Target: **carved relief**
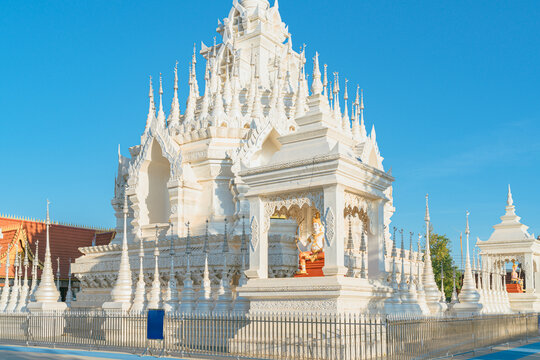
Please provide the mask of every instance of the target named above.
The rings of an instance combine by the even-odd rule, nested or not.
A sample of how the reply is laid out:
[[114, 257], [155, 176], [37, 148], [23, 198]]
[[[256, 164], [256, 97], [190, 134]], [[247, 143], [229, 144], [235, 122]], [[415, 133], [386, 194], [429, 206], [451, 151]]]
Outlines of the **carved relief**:
[[332, 246], [334, 242], [335, 236], [335, 217], [333, 212], [331, 208], [328, 208], [324, 218], [326, 235], [325, 233], [327, 244], [328, 246]]
[[374, 207], [372, 202], [367, 200], [363, 197], [349, 192], [345, 192], [344, 200], [345, 200], [344, 216], [347, 217], [350, 215], [353, 216], [357, 216], [362, 222], [365, 229], [372, 234], [374, 234], [376, 223], [375, 225], [375, 220]]
[[259, 231], [257, 219], [254, 217], [253, 216], [251, 223], [251, 244], [253, 249], [251, 250], [255, 251], [257, 248], [259, 244]]

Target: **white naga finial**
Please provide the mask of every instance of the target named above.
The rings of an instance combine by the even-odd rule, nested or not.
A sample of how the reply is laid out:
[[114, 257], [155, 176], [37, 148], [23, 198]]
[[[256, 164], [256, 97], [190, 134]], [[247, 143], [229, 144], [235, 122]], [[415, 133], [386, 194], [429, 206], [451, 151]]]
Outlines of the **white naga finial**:
[[513, 206], [513, 198], [512, 196], [510, 184], [508, 186], [507, 204], [508, 207]]

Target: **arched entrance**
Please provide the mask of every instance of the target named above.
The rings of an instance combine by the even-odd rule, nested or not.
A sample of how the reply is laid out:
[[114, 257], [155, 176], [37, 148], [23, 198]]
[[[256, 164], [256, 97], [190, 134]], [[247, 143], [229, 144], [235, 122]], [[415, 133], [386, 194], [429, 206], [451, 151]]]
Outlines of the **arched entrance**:
[[148, 225], [162, 223], [167, 223], [169, 220], [170, 206], [169, 194], [167, 184], [170, 177], [170, 163], [162, 154], [162, 149], [157, 141], [153, 140], [150, 153], [150, 158], [142, 166], [138, 185], [139, 189], [140, 219], [141, 225]]

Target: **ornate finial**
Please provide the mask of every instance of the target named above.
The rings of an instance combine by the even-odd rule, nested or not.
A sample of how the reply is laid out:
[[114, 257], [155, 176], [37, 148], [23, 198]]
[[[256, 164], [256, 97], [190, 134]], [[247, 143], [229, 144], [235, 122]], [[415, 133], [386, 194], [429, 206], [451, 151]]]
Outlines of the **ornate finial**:
[[326, 64], [324, 64], [324, 71], [323, 88], [323, 95], [327, 95], [328, 90], [328, 86], [327, 69], [328, 65]]
[[513, 198], [512, 196], [510, 184], [508, 186], [507, 204], [508, 207], [513, 206]]
[[46, 204], [46, 224], [49, 225], [50, 223], [49, 208], [50, 202], [47, 198], [46, 202], [47, 206]]
[[152, 76], [149, 76], [149, 98], [152, 99], [153, 99], [154, 94], [153, 89], [152, 80]]
[[205, 231], [205, 235], [203, 249], [203, 253], [207, 254], [208, 252], [208, 237], [209, 239], [208, 226], [209, 222], [210, 221], [206, 220]]
[[340, 90], [339, 85], [339, 73], [337, 72], [335, 72], [333, 73], [334, 77], [334, 94], [336, 94], [336, 99], [338, 94]]
[[224, 223], [224, 239], [222, 251], [223, 253], [227, 253], [229, 252], [228, 237], [227, 226], [228, 222], [227, 218], [225, 218]]
[[410, 251], [409, 258], [412, 262], [412, 248], [413, 238], [414, 232], [410, 232]]
[[399, 231], [401, 235], [401, 254], [402, 260], [405, 256], [404, 241], [403, 233], [404, 235], [404, 231], [405, 230], [401, 229]]
[[470, 215], [469, 211], [466, 211], [466, 227], [465, 234], [468, 236], [470, 234], [469, 221], [469, 213]]
[[363, 93], [363, 89], [361, 89], [361, 96], [360, 109], [363, 110], [364, 110], [364, 102]]
[[127, 186], [125, 186], [124, 191], [124, 197], [123, 212], [124, 214], [128, 214], [128, 201], [127, 190]]
[[396, 233], [397, 229], [394, 225], [393, 230], [393, 236], [392, 238], [393, 242], [392, 247], [392, 251], [391, 255], [394, 259], [397, 255], [396, 244]]
[[349, 81], [346, 77], [345, 80], [345, 85], [344, 96], [344, 100], [347, 101], [348, 99], [348, 81]]
[[188, 221], [187, 225], [186, 223], [187, 229], [186, 246], [185, 252], [187, 256], [188, 255], [191, 254], [190, 237], [190, 222]]
[[319, 55], [317, 51], [313, 60], [314, 61], [313, 76], [312, 88], [311, 88], [313, 96], [314, 95], [320, 95], [323, 90], [323, 85], [321, 82], [321, 75], [319, 67]]
[[426, 194], [426, 204], [425, 217], [425, 221], [428, 222], [430, 221], [429, 206], [429, 194]]
[[174, 73], [174, 90], [178, 90], [178, 61], [175, 62]]
[[354, 244], [352, 234], [352, 225], [351, 216], [349, 213], [348, 218], [348, 237], [347, 250], [351, 253], [349, 261], [350, 264], [352, 264], [352, 252], [354, 249]]

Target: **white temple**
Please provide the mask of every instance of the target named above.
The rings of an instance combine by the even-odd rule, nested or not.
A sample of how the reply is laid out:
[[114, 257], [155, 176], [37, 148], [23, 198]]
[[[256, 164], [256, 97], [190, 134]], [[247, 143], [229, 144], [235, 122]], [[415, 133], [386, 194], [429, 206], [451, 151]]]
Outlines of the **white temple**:
[[[70, 308], [91, 308], [138, 313], [150, 308], [163, 308], [169, 312], [298, 312], [343, 313], [351, 312], [441, 314], [449, 308], [434, 279], [429, 248], [430, 215], [426, 197], [426, 253], [421, 253], [420, 239], [413, 245], [413, 237], [389, 228], [394, 210], [392, 196], [393, 176], [384, 169], [373, 125], [368, 135], [365, 124], [363, 95], [357, 86], [354, 102], [349, 96], [348, 81], [334, 72], [329, 80], [327, 65], [321, 66], [317, 52], [308, 62], [305, 45], [296, 52], [287, 26], [282, 22], [277, 0], [271, 8], [267, 0], [235, 0], [229, 15], [218, 24], [221, 42], [194, 51], [189, 72], [189, 92], [185, 107], [180, 107], [177, 70], [175, 66], [171, 108], [167, 116], [164, 112], [162, 79], [160, 75], [158, 105], [150, 79], [149, 110], [140, 144], [129, 148], [130, 158], [120, 154], [113, 203], [117, 218], [116, 237], [110, 244], [79, 249], [84, 253], [70, 268], [82, 285]], [[458, 314], [481, 312], [490, 301], [495, 312], [507, 312], [508, 296], [503, 285], [489, 291], [477, 281], [467, 257], [464, 291], [452, 303], [451, 310]], [[30, 311], [63, 308], [57, 301], [49, 253], [44, 278], [35, 293], [36, 303], [27, 304]], [[196, 79], [196, 63], [206, 68], [204, 81]], [[9, 302], [10, 289], [4, 290], [0, 304]], [[306, 266], [299, 268], [299, 253]], [[398, 237], [402, 244], [398, 253]]]
[[[110, 245], [82, 249], [86, 255], [73, 265], [73, 271], [83, 284], [83, 289], [73, 306], [93, 307], [110, 300], [110, 288], [115, 284], [121, 240], [124, 236], [123, 207], [124, 187], [128, 190], [127, 239], [131, 269], [137, 269], [139, 242], [142, 238], [145, 255], [143, 265], [147, 281], [153, 278], [151, 255], [156, 236], [160, 249], [159, 266], [162, 286], [168, 283], [168, 240], [173, 237], [176, 254], [185, 254], [186, 222], [191, 224], [191, 272], [195, 287], [199, 287], [204, 277], [204, 258], [202, 250], [206, 220], [208, 220], [209, 278], [216, 289], [223, 276], [235, 288], [239, 275], [241, 260], [240, 247], [243, 216], [246, 235], [251, 238], [247, 289], [257, 280], [271, 278], [291, 278], [297, 269], [297, 251], [294, 240], [296, 233], [304, 240], [311, 232], [311, 216], [317, 210], [324, 218], [327, 230], [324, 273], [329, 277], [344, 275], [346, 257], [360, 258], [358, 249], [345, 256], [346, 218], [351, 213], [355, 248], [359, 246], [361, 231], [367, 232], [367, 247], [372, 254], [365, 265], [372, 279], [382, 279], [385, 275], [381, 246], [384, 236], [383, 224], [388, 225], [392, 214], [392, 177], [384, 171], [374, 129], [367, 135], [363, 118], [363, 100], [357, 90], [355, 101], [349, 101], [347, 85], [336, 72], [329, 83], [326, 65], [322, 75], [316, 54], [312, 61], [306, 61], [305, 47], [296, 53], [288, 28], [281, 20], [277, 3], [272, 7], [264, 0], [237, 1], [218, 29], [222, 42], [209, 47], [203, 44], [200, 54], [205, 61], [204, 91], [200, 91], [195, 69], [200, 57], [194, 52], [190, 69], [189, 92], [185, 109], [180, 109], [176, 68], [171, 111], [165, 116], [161, 78], [157, 111], [151, 82], [149, 112], [140, 145], [130, 147], [131, 159], [119, 154], [119, 167], [113, 203], [117, 216], [117, 237]], [[224, 257], [219, 254], [222, 247], [225, 220], [229, 221], [228, 234], [230, 250], [227, 256], [228, 271], [222, 272]], [[182, 255], [174, 264], [178, 284], [183, 284], [187, 258]], [[308, 85], [307, 74], [313, 69], [312, 83]], [[357, 273], [362, 261], [356, 261]]]
[[[490, 283], [496, 283], [497, 296], [487, 296], [486, 305], [490, 307], [492, 312], [509, 312], [508, 305], [515, 311], [520, 312], [529, 311], [540, 312], [540, 240], [528, 233], [528, 227], [520, 222], [520, 217], [516, 215], [512, 193], [509, 185], [505, 213], [501, 218], [501, 223], [493, 226], [494, 230], [489, 239], [485, 241], [478, 240], [477, 245], [481, 250], [482, 263], [479, 270], [480, 278], [486, 292], [492, 292], [488, 287]], [[507, 274], [506, 267], [508, 263], [520, 264], [524, 274], [519, 274], [518, 278], [523, 278], [524, 292], [509, 293], [500, 289], [501, 277]], [[490, 277], [488, 273], [495, 273], [496, 275]]]

